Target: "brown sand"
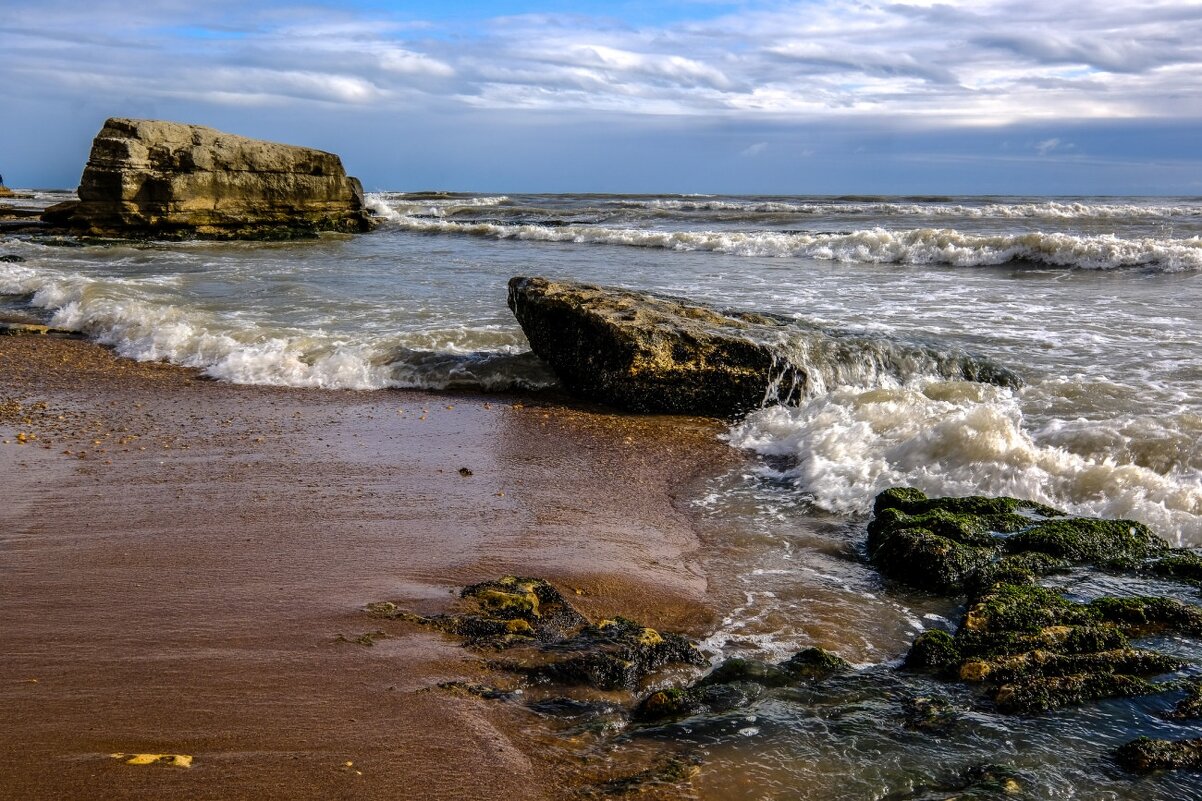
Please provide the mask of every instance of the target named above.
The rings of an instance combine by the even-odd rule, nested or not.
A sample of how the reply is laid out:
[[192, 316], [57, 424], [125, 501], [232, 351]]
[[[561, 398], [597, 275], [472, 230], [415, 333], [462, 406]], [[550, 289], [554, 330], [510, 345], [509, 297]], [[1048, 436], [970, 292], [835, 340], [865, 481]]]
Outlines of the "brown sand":
[[[435, 688], [439, 681], [482, 678], [481, 658], [437, 634], [394, 623], [373, 647], [343, 641], [383, 627], [361, 611], [369, 601], [391, 600], [423, 612], [448, 610], [460, 585], [509, 573], [544, 576], [576, 596], [587, 615], [622, 613], [660, 627], [701, 633], [710, 622], [690, 518], [673, 500], [691, 480], [732, 458], [712, 421], [631, 417], [527, 400], [399, 392], [326, 392], [229, 386], [205, 380], [185, 369], [127, 362], [87, 342], [0, 336], [0, 550], [0, 712], [7, 747], [0, 749], [0, 797], [19, 799], [446, 799], [563, 797], [571, 784], [527, 737], [531, 715], [517, 705], [462, 698]], [[192, 768], [125, 765], [110, 754], [143, 752], [193, 755]]]

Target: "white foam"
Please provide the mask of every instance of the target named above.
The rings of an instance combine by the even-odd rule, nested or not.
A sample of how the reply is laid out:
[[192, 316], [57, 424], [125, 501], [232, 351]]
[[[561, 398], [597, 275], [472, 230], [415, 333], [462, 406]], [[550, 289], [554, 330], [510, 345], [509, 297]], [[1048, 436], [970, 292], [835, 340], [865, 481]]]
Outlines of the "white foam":
[[411, 198], [404, 193], [367, 193], [365, 197], [365, 206], [375, 214], [387, 220], [395, 222], [406, 216], [418, 216], [439, 217], [452, 216], [458, 212], [498, 206], [510, 202], [510, 197], [503, 195], [494, 196], [433, 198], [421, 195]]
[[534, 224], [506, 224], [490, 222], [467, 222], [402, 216], [394, 222], [405, 230], [422, 233], [460, 234], [500, 239], [631, 246], [681, 251], [706, 251], [750, 257], [797, 257], [844, 262], [915, 265], [988, 266], [1024, 261], [1050, 266], [1102, 270], [1141, 266], [1168, 272], [1202, 269], [1202, 237], [1171, 239], [1147, 237], [1125, 239], [1112, 235], [1075, 235], [1060, 233], [974, 234], [948, 229], [925, 228], [901, 231], [876, 228], [837, 234], [760, 231], [681, 231], [617, 228], [588, 225], [545, 226]]
[[233, 383], [340, 389], [423, 388], [539, 389], [554, 385], [554, 377], [534, 360], [520, 357], [518, 344], [499, 344], [497, 333], [486, 328], [478, 339], [483, 347], [472, 349], [464, 330], [450, 331], [444, 341], [426, 331], [384, 338], [368, 336], [357, 342], [319, 330], [271, 329], [239, 315], [221, 315], [173, 302], [179, 298], [157, 294], [164, 284], [162, 276], [98, 279], [61, 271], [0, 263], [0, 295], [31, 295], [30, 306], [51, 311], [50, 323], [55, 327], [80, 332], [113, 348], [119, 355], [141, 361], [163, 361], [200, 369], [208, 376]]
[[990, 385], [947, 382], [868, 390], [843, 387], [793, 408], [773, 407], [753, 413], [729, 432], [730, 443], [763, 455], [787, 459], [790, 465], [780, 473], [822, 508], [839, 513], [867, 512], [875, 495], [890, 486], [910, 485], [933, 495], [1006, 495], [1034, 500], [1083, 514], [1138, 519], [1148, 524], [1164, 536], [1182, 542], [1202, 542], [1202, 471], [1190, 468], [1160, 473], [1115, 456], [1082, 455], [1060, 446], [1045, 443], [1027, 429], [1016, 393]]
[[611, 205], [623, 208], [689, 212], [738, 212], [750, 214], [860, 215], [908, 216], [1019, 219], [1039, 218], [1061, 220], [1163, 218], [1176, 217], [1195, 218], [1202, 217], [1202, 205], [1171, 205], [1112, 203], [1089, 203], [1078, 201], [1047, 201], [1036, 203], [989, 203], [978, 205], [938, 203], [859, 202], [803, 202], [739, 200], [686, 200], [658, 199], [612, 201]]

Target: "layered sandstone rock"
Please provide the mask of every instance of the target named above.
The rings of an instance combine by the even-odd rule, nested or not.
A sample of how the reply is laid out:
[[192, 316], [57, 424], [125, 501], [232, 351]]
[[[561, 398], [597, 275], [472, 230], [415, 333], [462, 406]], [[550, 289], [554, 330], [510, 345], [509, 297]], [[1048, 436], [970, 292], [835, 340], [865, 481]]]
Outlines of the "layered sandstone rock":
[[267, 142], [229, 134], [205, 127], [160, 121], [110, 118], [95, 139], [78, 189], [79, 200], [49, 208], [43, 219], [92, 235], [228, 238], [282, 238], [307, 235], [326, 230], [354, 232], [368, 230], [372, 225], [358, 180], [347, 176], [338, 156], [313, 149]]
[[517, 277], [510, 280], [508, 301], [535, 353], [552, 367], [567, 390], [582, 397], [632, 411], [734, 416], [769, 403], [791, 403], [824, 386], [874, 382], [885, 376], [904, 378], [918, 374], [1018, 386], [1021, 380], [1013, 372], [958, 351], [834, 330], [778, 315], [720, 310], [685, 299], [536, 277]]

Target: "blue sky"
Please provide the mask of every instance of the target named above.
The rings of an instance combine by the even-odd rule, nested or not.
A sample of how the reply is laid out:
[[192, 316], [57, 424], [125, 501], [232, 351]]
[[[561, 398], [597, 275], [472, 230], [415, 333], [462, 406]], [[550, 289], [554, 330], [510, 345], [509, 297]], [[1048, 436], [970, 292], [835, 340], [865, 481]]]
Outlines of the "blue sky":
[[372, 189], [793, 193], [1202, 194], [1202, 1], [1114, 0], [1094, 3], [1051, 0], [872, 0], [605, 2], [555, 0], [402, 2], [289, 2], [74, 0], [2, 0], [0, 58], [0, 169], [11, 186], [75, 186], [93, 136], [108, 116], [152, 117], [209, 125], [231, 132], [332, 150]]

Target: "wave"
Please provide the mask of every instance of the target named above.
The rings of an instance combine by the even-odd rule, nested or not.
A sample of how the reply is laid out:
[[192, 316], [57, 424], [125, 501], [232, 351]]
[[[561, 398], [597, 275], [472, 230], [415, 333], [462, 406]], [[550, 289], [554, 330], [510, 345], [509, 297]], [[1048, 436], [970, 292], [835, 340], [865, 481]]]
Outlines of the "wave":
[[1165, 272], [1202, 270], [1202, 237], [1171, 239], [1147, 237], [1124, 239], [1111, 234], [1082, 236], [1060, 233], [971, 234], [950, 229], [924, 228], [896, 232], [880, 228], [840, 233], [820, 233], [777, 231], [674, 231], [581, 225], [511, 224], [485, 221], [465, 222], [398, 215], [389, 219], [403, 230], [419, 233], [457, 234], [498, 239], [614, 245], [684, 251], [704, 251], [751, 257], [796, 257], [857, 263], [951, 266], [993, 266], [1022, 262], [1047, 266], [1098, 270], [1143, 267]]
[[1018, 218], [1079, 219], [1123, 219], [1185, 217], [1202, 217], [1202, 205], [1152, 205], [1121, 203], [1089, 203], [1078, 201], [1047, 201], [1036, 203], [989, 203], [978, 205], [963, 204], [876, 202], [866, 203], [739, 200], [688, 200], [655, 198], [642, 200], [615, 200], [608, 204], [619, 208], [695, 212], [742, 212], [750, 214], [863, 215], [947, 217], [1014, 219]]
[[440, 196], [433, 193], [416, 193], [411, 196], [405, 193], [367, 193], [365, 197], [365, 206], [377, 216], [387, 220], [397, 221], [405, 216], [414, 215], [437, 217], [453, 216], [458, 213], [479, 211], [479, 209], [499, 206], [510, 202], [510, 198], [504, 195], [473, 197]]
[[[923, 378], [950, 379], [989, 383], [1015, 388], [1022, 386], [1023, 381], [1016, 373], [993, 362], [958, 350], [902, 341], [882, 336], [827, 329], [797, 321], [782, 330], [782, 341], [770, 344], [780, 363], [779, 378], [765, 393], [764, 403], [790, 403], [824, 394], [839, 386], [880, 387]], [[803, 381], [787, 382], [785, 364], [794, 368]]]
[[[795, 407], [774, 406], [753, 413], [729, 431], [730, 444], [759, 453], [778, 466], [763, 469], [776, 479], [787, 481], [821, 508], [837, 513], [867, 513], [877, 493], [896, 484], [915, 486], [932, 495], [1009, 495], [1061, 507], [1076, 513], [1141, 520], [1177, 543], [1202, 541], [1202, 469], [1179, 464], [1161, 472], [1121, 456], [1090, 452], [1097, 444], [1091, 441], [1079, 452], [1062, 430], [1051, 439], [1027, 430], [1017, 392], [976, 382], [926, 382], [870, 389], [842, 387]], [[1122, 424], [1098, 422], [1091, 426], [1091, 437], [1100, 428]]]
[[205, 375], [232, 383], [361, 390], [388, 388], [477, 390], [487, 391], [542, 390], [558, 385], [553, 373], [527, 352], [524, 341], [516, 332], [503, 336], [488, 328], [478, 330], [418, 331], [389, 336], [366, 335], [358, 339], [326, 331], [270, 328], [235, 315], [223, 315], [181, 305], [163, 293], [164, 276], [95, 279], [67, 272], [0, 263], [0, 295], [25, 297], [27, 306], [44, 311], [51, 326], [81, 333], [112, 348], [121, 356], [141, 361], [164, 361], [201, 370]]

